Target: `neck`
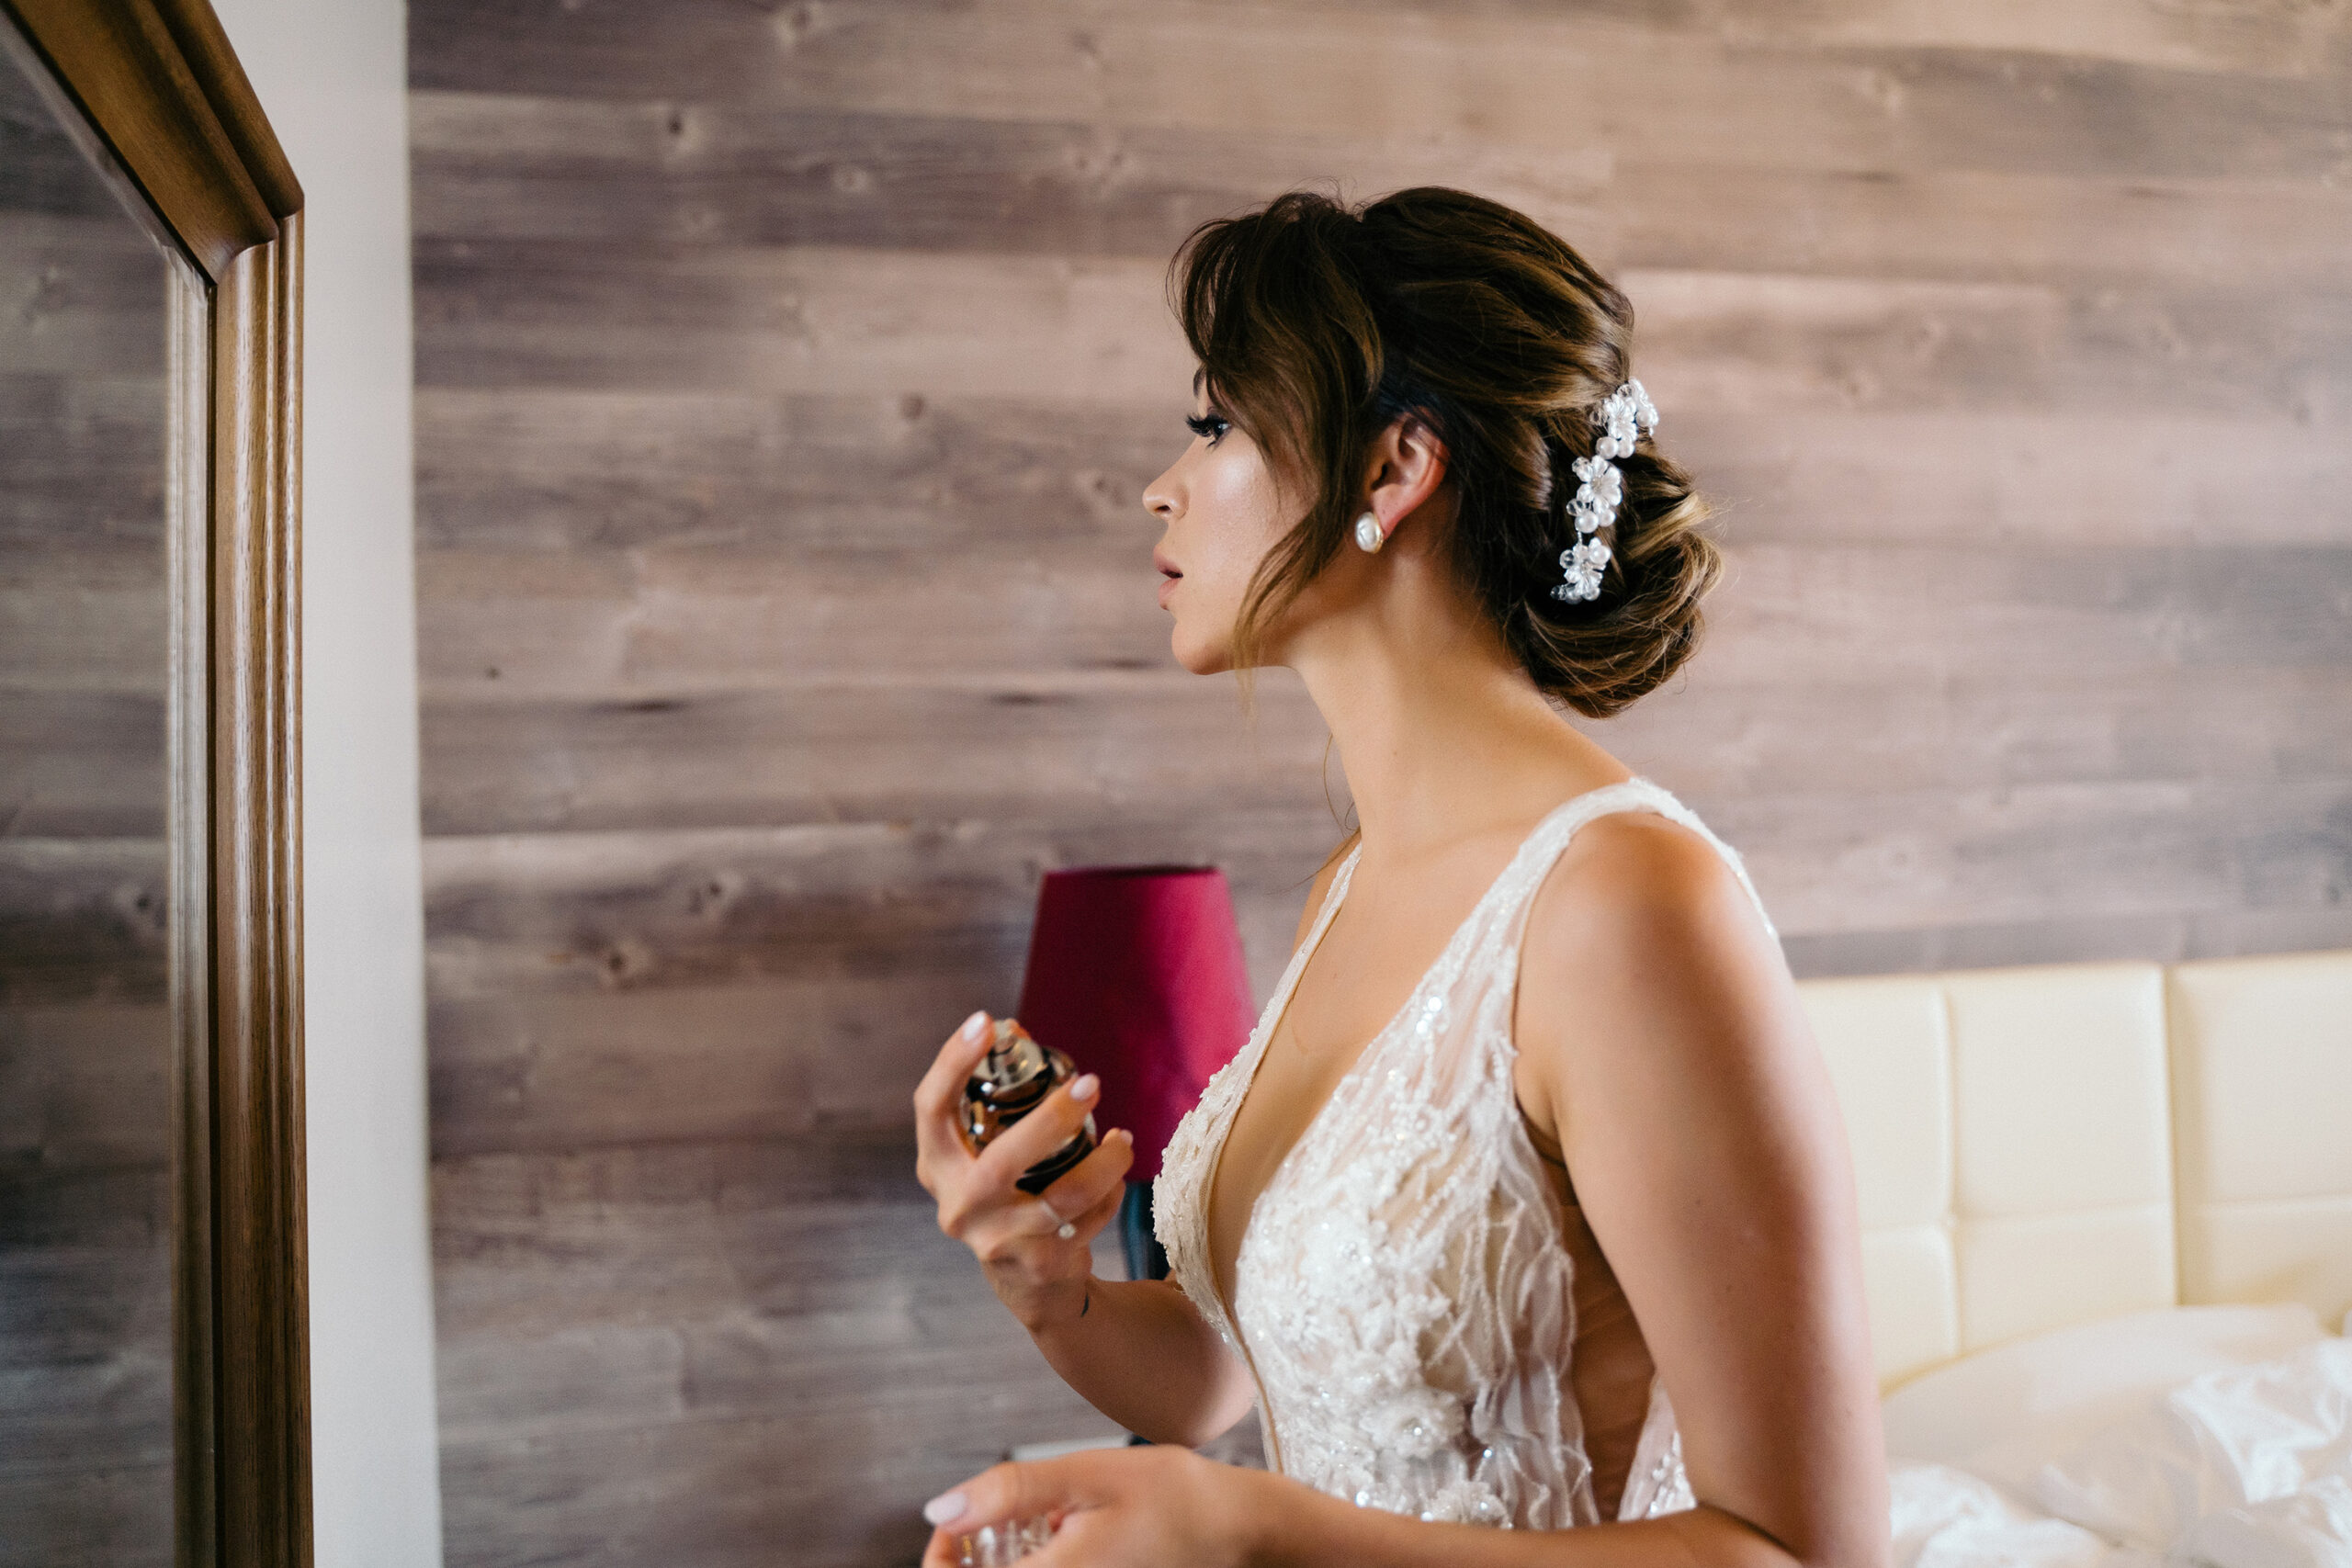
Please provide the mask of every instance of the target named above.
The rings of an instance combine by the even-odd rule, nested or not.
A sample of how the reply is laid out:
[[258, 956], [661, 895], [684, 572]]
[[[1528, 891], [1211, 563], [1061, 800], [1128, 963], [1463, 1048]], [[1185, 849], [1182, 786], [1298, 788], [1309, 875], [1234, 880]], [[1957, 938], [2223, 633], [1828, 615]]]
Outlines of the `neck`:
[[1408, 861], [1486, 830], [1522, 824], [1577, 792], [1630, 777], [1628, 771], [1560, 716], [1503, 644], [1498, 633], [1428, 556], [1401, 553], [1384, 574], [1366, 574], [1373, 590], [1317, 620], [1282, 660], [1298, 671], [1332, 734], [1354, 803], [1366, 860]]

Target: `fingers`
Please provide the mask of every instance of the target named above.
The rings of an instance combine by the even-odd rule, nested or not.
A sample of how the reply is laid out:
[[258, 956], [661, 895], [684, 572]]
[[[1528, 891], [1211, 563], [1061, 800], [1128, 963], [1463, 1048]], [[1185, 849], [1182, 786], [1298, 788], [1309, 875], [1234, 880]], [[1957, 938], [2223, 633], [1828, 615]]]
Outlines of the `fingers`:
[[990, 1041], [989, 1014], [977, 1011], [942, 1047], [913, 1094], [918, 1123], [917, 1179], [938, 1200], [940, 1229], [973, 1248], [1001, 1292], [1011, 1285], [1023, 1294], [1040, 1284], [1073, 1280], [1070, 1247], [1080, 1253], [1118, 1210], [1125, 1174], [1134, 1164], [1133, 1134], [1118, 1128], [1042, 1194], [1023, 1193], [1016, 1185], [1023, 1172], [1069, 1144], [1099, 1100], [1099, 1080], [1089, 1073], [1061, 1087], [975, 1156], [965, 1144], [961, 1128], [963, 1090]]
[[983, 1010], [974, 1011], [944, 1043], [914, 1091], [914, 1104], [919, 1114], [954, 1111], [959, 1100], [961, 1091], [973, 1067], [987, 1052], [990, 1032], [990, 1016]]
[[1076, 1219], [1074, 1224], [1078, 1237], [1082, 1242], [1090, 1240], [1095, 1233], [1113, 1220], [1118, 1213], [1125, 1196], [1125, 1184], [1120, 1182]]
[[1036, 1467], [1009, 1461], [980, 1473], [925, 1504], [922, 1516], [934, 1527], [922, 1568], [959, 1568], [961, 1539], [992, 1526], [1002, 1526], [1027, 1517], [1024, 1488], [1024, 1472]]
[[1071, 1224], [1079, 1239], [1088, 1238], [1114, 1213], [1125, 1191], [1124, 1177], [1135, 1161], [1132, 1133], [1125, 1129], [1113, 1129], [1085, 1159], [1038, 1194], [1061, 1219]]
[[982, 1010], [974, 1012], [944, 1044], [912, 1094], [920, 1154], [925, 1160], [953, 1164], [971, 1158], [959, 1130], [962, 1091], [972, 1069], [988, 1051], [990, 1016]]
[[1099, 1079], [1093, 1074], [1084, 1074], [1056, 1089], [1018, 1122], [1001, 1131], [977, 1157], [974, 1178], [978, 1181], [1012, 1183], [1024, 1170], [1062, 1148], [1080, 1131], [1099, 1096]]
[[1123, 1454], [1125, 1450], [1108, 1450], [1031, 1462], [1010, 1461], [997, 1465], [932, 1500], [922, 1510], [934, 1529], [922, 1568], [957, 1568], [959, 1540], [982, 1529], [1099, 1506], [1106, 1498], [1104, 1458]]
[[1047, 1201], [1053, 1190], [1048, 1188], [1046, 1194], [1040, 1194], [1035, 1206], [1041, 1218], [1037, 1225], [1025, 1230], [1009, 1239], [1016, 1243], [1049, 1236], [1056, 1242], [1068, 1244], [1074, 1251], [1085, 1255], [1094, 1235], [1116, 1215], [1124, 1197], [1124, 1190], [1114, 1190], [1079, 1213], [1070, 1213], [1061, 1211], [1058, 1203]]

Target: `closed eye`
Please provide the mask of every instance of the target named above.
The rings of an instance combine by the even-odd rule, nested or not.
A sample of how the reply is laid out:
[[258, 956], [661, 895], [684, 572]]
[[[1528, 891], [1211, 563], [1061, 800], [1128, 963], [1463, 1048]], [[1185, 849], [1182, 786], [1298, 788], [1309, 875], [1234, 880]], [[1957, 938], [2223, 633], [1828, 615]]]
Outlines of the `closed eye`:
[[1215, 414], [1187, 416], [1185, 423], [1193, 434], [1207, 440], [1213, 447], [1229, 428], [1228, 422]]

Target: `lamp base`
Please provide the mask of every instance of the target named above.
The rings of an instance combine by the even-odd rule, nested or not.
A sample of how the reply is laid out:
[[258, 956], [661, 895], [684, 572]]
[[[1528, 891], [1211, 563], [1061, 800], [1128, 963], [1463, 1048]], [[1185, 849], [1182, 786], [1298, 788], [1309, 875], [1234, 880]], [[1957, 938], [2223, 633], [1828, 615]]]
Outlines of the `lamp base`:
[[1170, 1264], [1154, 1231], [1151, 1183], [1129, 1182], [1116, 1218], [1129, 1280], [1162, 1280], [1169, 1277]]

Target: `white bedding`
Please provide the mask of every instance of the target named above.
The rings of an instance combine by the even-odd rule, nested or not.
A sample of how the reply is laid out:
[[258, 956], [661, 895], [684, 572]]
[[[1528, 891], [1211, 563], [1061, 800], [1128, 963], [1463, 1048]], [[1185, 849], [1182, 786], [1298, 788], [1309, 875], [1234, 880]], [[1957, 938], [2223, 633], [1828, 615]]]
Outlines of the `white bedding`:
[[2324, 1334], [2307, 1308], [2175, 1308], [2041, 1337], [1956, 1361], [1897, 1391], [1885, 1401], [1897, 1564], [1915, 1568], [2352, 1568], [2352, 1340]]
[[1950, 1465], [1898, 1461], [1890, 1466], [1895, 1562], [1899, 1568], [1993, 1568], [1996, 1565], [2030, 1564], [2036, 1568], [2154, 1568], [2162, 1561], [2128, 1549], [2119, 1549], [2094, 1532], [2021, 1505], [1988, 1481]]

